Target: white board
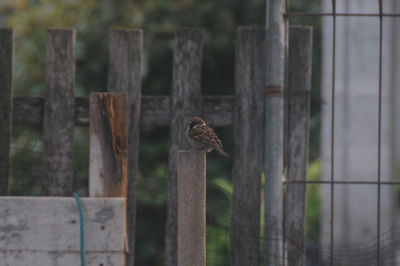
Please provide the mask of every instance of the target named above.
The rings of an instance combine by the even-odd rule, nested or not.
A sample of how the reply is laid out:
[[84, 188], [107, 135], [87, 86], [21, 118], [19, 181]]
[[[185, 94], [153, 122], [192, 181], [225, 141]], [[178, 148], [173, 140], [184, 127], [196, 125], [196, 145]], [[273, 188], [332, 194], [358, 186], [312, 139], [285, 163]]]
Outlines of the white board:
[[[80, 222], [77, 204], [73, 197], [0, 197], [0, 258], [2, 265], [19, 266], [36, 266], [80, 265]], [[82, 198], [82, 202], [85, 222], [85, 253], [87, 266], [93, 265], [123, 265], [124, 249], [124, 198]]]

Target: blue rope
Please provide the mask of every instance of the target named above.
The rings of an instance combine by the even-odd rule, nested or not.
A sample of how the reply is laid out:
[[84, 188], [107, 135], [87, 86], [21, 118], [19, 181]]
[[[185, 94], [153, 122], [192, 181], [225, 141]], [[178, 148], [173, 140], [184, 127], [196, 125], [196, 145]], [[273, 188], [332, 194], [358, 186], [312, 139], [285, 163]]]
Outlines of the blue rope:
[[84, 217], [82, 209], [82, 203], [79, 196], [75, 193], [74, 192], [73, 196], [75, 199], [78, 207], [80, 219], [80, 248], [81, 262], [81, 266], [86, 266], [85, 261], [84, 242]]

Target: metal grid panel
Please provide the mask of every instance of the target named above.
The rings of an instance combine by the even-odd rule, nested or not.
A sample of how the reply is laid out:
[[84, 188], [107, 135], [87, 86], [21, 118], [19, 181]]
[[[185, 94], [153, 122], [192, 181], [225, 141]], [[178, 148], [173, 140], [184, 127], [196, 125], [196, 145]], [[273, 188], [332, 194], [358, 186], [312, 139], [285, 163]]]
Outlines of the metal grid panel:
[[[382, 149], [381, 145], [382, 131], [382, 57], [383, 23], [383, 17], [400, 17], [400, 13], [383, 13], [383, 0], [376, 0], [379, 9], [379, 13], [348, 13], [336, 12], [336, 0], [331, 0], [332, 12], [309, 12], [305, 11], [297, 12], [289, 11], [288, 0], [286, 0], [286, 18], [297, 16], [329, 16], [333, 18], [332, 31], [332, 70], [331, 75], [332, 79], [331, 88], [331, 95], [332, 99], [331, 110], [331, 118], [330, 162], [331, 166], [330, 171], [330, 180], [321, 180], [317, 181], [313, 180], [297, 181], [284, 181], [286, 185], [297, 184], [325, 184], [330, 185], [330, 242], [329, 253], [330, 257], [329, 261], [330, 265], [335, 265], [334, 254], [334, 221], [335, 217], [334, 208], [334, 188], [335, 184], [354, 185], [376, 185], [377, 189], [377, 230], [376, 257], [377, 265], [381, 265], [380, 261], [381, 259], [381, 185], [398, 186], [400, 182], [382, 181], [381, 168], [381, 159]], [[376, 156], [377, 158], [377, 176], [376, 181], [357, 181], [353, 180], [345, 181], [336, 181], [334, 169], [335, 163], [334, 157], [335, 153], [335, 94], [336, 44], [336, 16], [349, 17], [379, 17], [379, 52], [379, 64], [378, 73], [379, 77], [378, 96], [378, 126], [377, 124], [378, 136], [377, 143], [378, 147]]]

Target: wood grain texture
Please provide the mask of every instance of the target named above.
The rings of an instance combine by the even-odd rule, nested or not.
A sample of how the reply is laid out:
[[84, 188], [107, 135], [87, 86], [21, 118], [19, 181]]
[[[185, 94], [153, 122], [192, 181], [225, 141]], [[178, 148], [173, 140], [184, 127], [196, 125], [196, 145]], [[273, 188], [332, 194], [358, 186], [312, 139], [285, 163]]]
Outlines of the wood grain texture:
[[178, 203], [178, 242], [177, 249], [178, 261], [177, 266], [183, 266], [189, 265], [194, 266], [206, 266], [206, 155], [205, 151], [185, 150], [178, 151], [177, 166], [177, 181]]
[[89, 197], [126, 197], [127, 183], [127, 161], [128, 139], [128, 104], [127, 93], [92, 93], [90, 96], [90, 147], [89, 173]]
[[136, 217], [136, 186], [138, 170], [139, 138], [140, 133], [141, 103], [141, 63], [143, 44], [143, 37], [142, 30], [138, 29], [125, 29], [117, 28], [111, 30], [108, 77], [108, 91], [123, 91], [128, 93], [128, 146], [127, 183], [126, 206], [127, 236], [127, 242], [126, 265], [134, 265], [135, 243]]
[[[141, 127], [166, 127], [170, 126], [171, 118], [171, 96], [141, 96], [140, 123]], [[44, 98], [40, 96], [13, 96], [13, 125], [42, 125], [43, 121], [44, 102]], [[228, 126], [232, 124], [233, 96], [202, 96], [202, 115], [209, 125], [214, 126]], [[80, 126], [89, 126], [89, 97], [75, 97], [75, 125]]]
[[[1, 265], [26, 266], [51, 266], [80, 265], [80, 245], [79, 214], [75, 199], [71, 197], [0, 197], [0, 240], [0, 247]], [[87, 266], [112, 265], [122, 265], [124, 246], [124, 221], [123, 216], [124, 202], [123, 198], [81, 198], [85, 220], [85, 253]]]
[[72, 192], [73, 182], [73, 147], [74, 125], [74, 109], [75, 67], [75, 57], [74, 53], [75, 43], [75, 31], [71, 29], [49, 29], [47, 33], [46, 60], [46, 75], [45, 79], [46, 83], [45, 99], [43, 120], [44, 162], [44, 167], [42, 185], [42, 195], [53, 196], [70, 196]]
[[10, 161], [9, 152], [10, 154], [10, 140], [12, 121], [12, 70], [13, 66], [12, 62], [13, 54], [13, 30], [10, 28], [0, 28], [0, 195], [7, 195]]
[[175, 34], [175, 41], [173, 65], [172, 93], [171, 104], [170, 144], [169, 161], [169, 173], [166, 228], [165, 245], [165, 266], [177, 266], [177, 164], [177, 155], [178, 150], [188, 148], [188, 143], [185, 135], [187, 124], [191, 117], [201, 114], [201, 70], [203, 50], [203, 44], [204, 34], [202, 30], [189, 28], [178, 28]]
[[264, 137], [264, 113], [265, 59], [266, 32], [265, 28], [258, 28], [242, 27], [237, 30], [236, 42], [235, 75], [235, 103], [233, 127], [234, 133], [235, 153], [232, 172], [233, 193], [232, 202], [232, 212], [230, 237], [231, 245], [231, 266], [252, 265], [259, 265], [260, 225], [260, 205], [261, 179], [263, 160], [263, 155]]
[[[288, 120], [287, 128], [288, 136], [287, 170], [287, 180], [305, 181], [307, 177], [308, 153], [309, 131], [309, 115], [311, 80], [312, 58], [312, 29], [309, 27], [295, 27], [291, 26], [289, 33], [289, 57], [288, 80]], [[306, 184], [288, 184], [285, 188], [285, 227], [286, 239], [287, 265], [301, 266], [305, 265], [305, 238]]]

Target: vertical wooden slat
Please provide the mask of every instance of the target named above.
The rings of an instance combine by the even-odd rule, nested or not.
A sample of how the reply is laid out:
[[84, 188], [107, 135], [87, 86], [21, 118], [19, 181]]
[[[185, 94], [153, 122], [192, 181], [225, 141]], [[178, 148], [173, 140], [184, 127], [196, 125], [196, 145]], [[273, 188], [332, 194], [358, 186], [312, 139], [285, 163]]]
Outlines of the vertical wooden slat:
[[138, 171], [139, 139], [140, 129], [141, 87], [141, 61], [143, 41], [142, 32], [140, 29], [115, 29], [111, 30], [110, 47], [108, 81], [108, 91], [128, 91], [128, 97], [129, 120], [128, 125], [128, 138], [127, 189], [126, 203], [127, 239], [128, 249], [126, 259], [126, 265], [134, 265], [135, 238], [136, 220], [136, 183]]
[[46, 60], [46, 86], [43, 128], [44, 154], [44, 169], [42, 187], [42, 195], [53, 196], [70, 196], [72, 192], [73, 182], [73, 147], [74, 125], [74, 98], [75, 76], [75, 58], [74, 54], [75, 40], [75, 31], [71, 29], [49, 29], [47, 33]]
[[10, 149], [10, 138], [12, 121], [12, 71], [13, 63], [12, 65], [13, 43], [13, 30], [10, 28], [0, 28], [0, 196], [7, 195], [10, 161], [9, 155]]
[[94, 197], [126, 197], [127, 183], [127, 160], [128, 138], [128, 106], [127, 93], [92, 93], [90, 96], [90, 152], [89, 175], [89, 196]]
[[205, 266], [206, 264], [206, 207], [206, 156], [205, 151], [185, 150], [178, 151], [177, 166], [177, 177], [178, 207], [177, 211], [178, 217], [178, 246], [177, 250], [178, 262], [177, 266]]
[[[305, 181], [307, 177], [308, 153], [309, 129], [309, 113], [311, 82], [312, 42], [312, 29], [309, 27], [290, 27], [289, 36], [289, 55], [288, 78], [288, 126], [287, 128], [288, 132], [287, 177], [288, 181]], [[301, 266], [305, 265], [305, 216], [306, 184], [286, 184], [285, 228], [286, 238], [287, 265], [296, 265]]]
[[260, 225], [260, 206], [261, 176], [263, 168], [264, 126], [264, 98], [265, 76], [265, 50], [266, 32], [265, 28], [252, 28], [244, 27], [238, 29], [236, 40], [235, 89], [234, 130], [235, 153], [232, 174], [233, 190], [231, 228], [231, 266], [254, 265], [259, 265]]
[[177, 160], [177, 150], [187, 148], [188, 144], [185, 134], [188, 122], [192, 116], [200, 115], [201, 111], [201, 68], [203, 49], [203, 31], [198, 29], [184, 28], [178, 28], [175, 34], [175, 40], [173, 70], [171, 110], [170, 142], [169, 165], [169, 175], [167, 209], [166, 235], [165, 242], [165, 266], [177, 266], [177, 168], [176, 164]]

